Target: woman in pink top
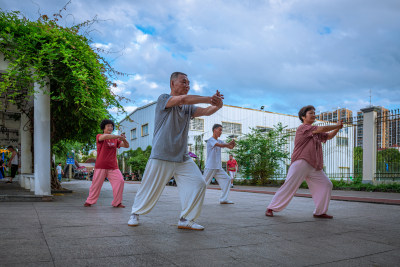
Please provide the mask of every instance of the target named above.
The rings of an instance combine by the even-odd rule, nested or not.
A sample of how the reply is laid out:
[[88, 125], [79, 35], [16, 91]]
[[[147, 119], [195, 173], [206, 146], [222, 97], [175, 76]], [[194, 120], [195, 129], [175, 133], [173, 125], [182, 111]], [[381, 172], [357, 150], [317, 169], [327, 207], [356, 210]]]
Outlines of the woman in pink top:
[[306, 180], [313, 199], [316, 206], [313, 216], [317, 218], [327, 218], [331, 219], [334, 217], [326, 214], [328, 208], [331, 195], [332, 183], [323, 171], [323, 155], [321, 143], [333, 138], [343, 126], [342, 121], [338, 121], [337, 125], [323, 126], [313, 126], [315, 119], [315, 108], [310, 105], [302, 108], [299, 112], [299, 117], [303, 124], [299, 126], [296, 132], [295, 145], [291, 160], [291, 164], [285, 182], [277, 192], [268, 206], [265, 215], [272, 217], [273, 211], [278, 212], [282, 210], [288, 205], [303, 181]]
[[89, 190], [89, 195], [84, 205], [85, 207], [89, 207], [97, 202], [105, 178], [108, 178], [113, 190], [113, 197], [112, 206], [118, 208], [126, 208], [122, 203], [122, 197], [124, 186], [124, 179], [118, 167], [117, 158], [117, 149], [121, 147], [129, 148], [129, 144], [124, 134], [118, 135], [113, 135], [114, 127], [114, 122], [110, 120], [106, 119], [101, 122], [100, 127], [104, 134], [98, 134], [96, 138], [97, 153], [97, 157], [91, 186]]

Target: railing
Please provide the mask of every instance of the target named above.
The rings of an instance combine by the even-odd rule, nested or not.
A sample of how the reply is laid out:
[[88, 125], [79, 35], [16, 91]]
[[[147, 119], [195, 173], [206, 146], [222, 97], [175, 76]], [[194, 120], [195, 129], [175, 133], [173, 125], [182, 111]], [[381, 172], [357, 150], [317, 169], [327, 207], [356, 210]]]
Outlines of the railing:
[[375, 179], [379, 181], [400, 181], [400, 113], [399, 109], [395, 110], [389, 110], [382, 108], [377, 114], [376, 121], [377, 141], [376, 145], [377, 149], [376, 162], [376, 168]]
[[[331, 179], [342, 179], [349, 182], [357, 178], [361, 179], [362, 173], [362, 147], [358, 147], [359, 143], [357, 140], [362, 132], [363, 120], [358, 116], [356, 117], [349, 117], [343, 120], [344, 127], [340, 130], [334, 138], [322, 144], [324, 161], [324, 170], [327, 176]], [[282, 179], [286, 178], [290, 163], [290, 158], [288, 158], [282, 163], [280, 169], [275, 173], [274, 177], [277, 179]], [[289, 157], [293, 154], [295, 136], [297, 128], [289, 129], [285, 132], [289, 135], [286, 150], [290, 153]], [[322, 121], [317, 121], [314, 125], [319, 126], [323, 126], [336, 124], [336, 122]]]

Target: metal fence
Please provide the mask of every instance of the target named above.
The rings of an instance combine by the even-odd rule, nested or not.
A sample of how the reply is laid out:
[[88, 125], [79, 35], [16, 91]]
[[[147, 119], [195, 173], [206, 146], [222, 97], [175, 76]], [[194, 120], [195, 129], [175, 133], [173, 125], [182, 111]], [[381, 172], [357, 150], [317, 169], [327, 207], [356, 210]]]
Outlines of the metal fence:
[[376, 162], [376, 168], [375, 179], [379, 181], [400, 181], [400, 113], [399, 109], [395, 110], [389, 110], [382, 108], [377, 114], [376, 123], [377, 141], [376, 145], [377, 149]]
[[[324, 166], [324, 171], [330, 179], [345, 180], [349, 182], [357, 178], [361, 179], [362, 173], [362, 147], [362, 143], [358, 142], [359, 136], [363, 126], [363, 122], [359, 115], [355, 117], [342, 118], [344, 126], [337, 134], [334, 138], [322, 144], [323, 148]], [[288, 142], [286, 146], [286, 151], [289, 152], [289, 159], [284, 160], [279, 170], [274, 176], [278, 179], [282, 179], [286, 178], [290, 163], [290, 158], [293, 152], [295, 136], [297, 128], [287, 129], [286, 132], [288, 135]], [[337, 122], [317, 121], [314, 125], [319, 126], [333, 125]]]

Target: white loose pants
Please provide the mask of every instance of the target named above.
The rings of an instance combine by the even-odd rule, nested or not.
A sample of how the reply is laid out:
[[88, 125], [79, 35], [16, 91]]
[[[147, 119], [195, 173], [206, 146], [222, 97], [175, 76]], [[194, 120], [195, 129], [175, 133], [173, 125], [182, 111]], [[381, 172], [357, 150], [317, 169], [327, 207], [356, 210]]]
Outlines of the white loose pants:
[[213, 177], [216, 179], [221, 189], [221, 193], [220, 202], [223, 202], [228, 201], [228, 197], [230, 189], [230, 181], [231, 179], [224, 170], [220, 169], [209, 169], [207, 167], [204, 171], [203, 177], [207, 185], [209, 185]]
[[187, 161], [180, 163], [154, 159], [149, 159], [145, 169], [140, 188], [136, 194], [132, 209], [132, 214], [138, 214], [140, 215], [149, 213], [157, 202], [168, 181], [173, 177], [175, 178], [180, 198], [182, 210], [180, 217], [189, 220], [194, 220], [199, 217], [205, 196], [206, 184], [198, 167], [191, 158]]

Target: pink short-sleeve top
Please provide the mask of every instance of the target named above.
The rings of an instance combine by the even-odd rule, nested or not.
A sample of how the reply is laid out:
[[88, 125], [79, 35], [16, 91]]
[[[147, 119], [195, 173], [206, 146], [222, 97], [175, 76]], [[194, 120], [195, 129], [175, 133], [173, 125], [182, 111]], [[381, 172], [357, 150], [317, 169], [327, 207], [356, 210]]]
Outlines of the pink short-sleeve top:
[[312, 134], [317, 128], [317, 126], [313, 126], [309, 124], [303, 124], [298, 127], [296, 132], [295, 141], [295, 147], [291, 159], [291, 163], [301, 159], [305, 160], [308, 163], [317, 170], [323, 170], [323, 161], [322, 142], [326, 142], [328, 138], [328, 133], [320, 133]]

